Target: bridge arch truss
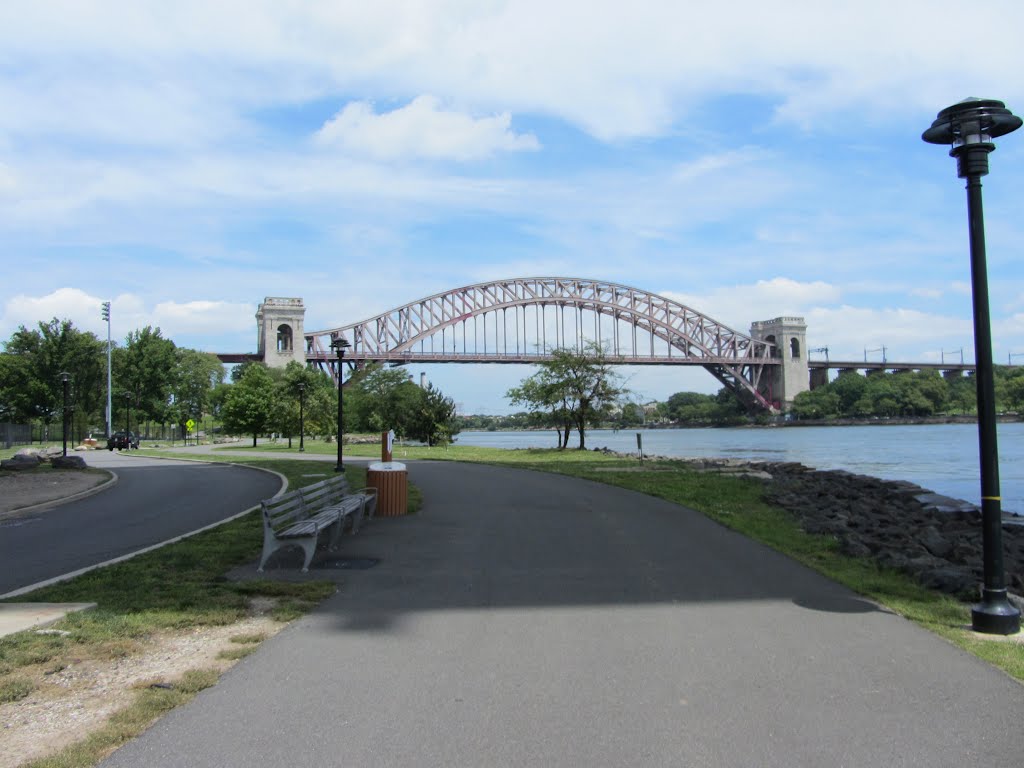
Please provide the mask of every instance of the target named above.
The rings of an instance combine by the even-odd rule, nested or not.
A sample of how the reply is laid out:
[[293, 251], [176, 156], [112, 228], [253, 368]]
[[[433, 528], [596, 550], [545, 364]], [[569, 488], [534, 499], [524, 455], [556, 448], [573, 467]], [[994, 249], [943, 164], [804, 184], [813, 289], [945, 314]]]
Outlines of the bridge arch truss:
[[307, 361], [329, 369], [336, 379], [339, 374], [329, 343], [339, 336], [350, 343], [344, 359], [355, 365], [376, 362], [394, 364], [463, 362], [470, 363], [537, 363], [549, 359], [552, 348], [581, 349], [592, 341], [602, 348], [609, 363], [627, 365], [701, 365], [752, 407], [772, 409], [771, 393], [766, 390], [766, 369], [780, 363], [773, 345], [738, 332], [672, 299], [625, 285], [581, 278], [540, 277], [507, 279], [461, 287], [415, 301], [363, 321], [339, 327], [305, 333]]

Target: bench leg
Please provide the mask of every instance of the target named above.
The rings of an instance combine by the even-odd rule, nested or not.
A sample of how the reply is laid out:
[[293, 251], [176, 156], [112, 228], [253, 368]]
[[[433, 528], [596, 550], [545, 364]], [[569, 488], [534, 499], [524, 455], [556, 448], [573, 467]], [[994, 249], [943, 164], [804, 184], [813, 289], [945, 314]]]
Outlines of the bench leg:
[[331, 538], [329, 544], [329, 549], [332, 551], [336, 551], [344, 529], [346, 515], [340, 514], [336, 522], [333, 524], [332, 529]]
[[263, 549], [259, 565], [257, 571], [262, 573], [266, 562], [275, 551], [286, 544], [275, 538], [265, 530], [264, 535]]
[[313, 558], [316, 548], [317, 538], [315, 535], [309, 539], [302, 539], [295, 542], [303, 548], [305, 555], [302, 571], [304, 573], [308, 572], [310, 564]]

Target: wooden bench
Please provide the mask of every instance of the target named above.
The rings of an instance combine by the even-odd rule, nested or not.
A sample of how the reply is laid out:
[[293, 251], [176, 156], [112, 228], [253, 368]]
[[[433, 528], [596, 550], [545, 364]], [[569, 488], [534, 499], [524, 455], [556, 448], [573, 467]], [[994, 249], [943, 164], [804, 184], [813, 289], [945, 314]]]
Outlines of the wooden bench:
[[279, 549], [292, 545], [300, 546], [305, 554], [302, 572], [307, 572], [315, 552], [320, 532], [333, 529], [329, 547], [334, 550], [347, 521], [349, 530], [357, 532], [364, 518], [372, 517], [376, 507], [376, 490], [371, 488], [352, 493], [345, 477], [341, 475], [286, 493], [276, 498], [262, 501], [264, 544], [258, 571], [262, 572], [269, 557]]

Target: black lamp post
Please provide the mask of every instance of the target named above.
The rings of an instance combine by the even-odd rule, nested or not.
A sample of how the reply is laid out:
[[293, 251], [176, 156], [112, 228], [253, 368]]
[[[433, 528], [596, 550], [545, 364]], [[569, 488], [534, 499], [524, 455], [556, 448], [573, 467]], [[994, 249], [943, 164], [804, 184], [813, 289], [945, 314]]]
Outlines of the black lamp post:
[[126, 405], [126, 438], [129, 450], [131, 449], [130, 426], [130, 403], [131, 395], [129, 392], [125, 392], [124, 396]]
[[981, 482], [983, 552], [983, 585], [981, 602], [972, 608], [972, 627], [978, 632], [1007, 635], [1020, 631], [1020, 612], [1008, 601], [1004, 570], [1002, 544], [1002, 515], [999, 479], [994, 386], [981, 177], [988, 173], [988, 154], [996, 148], [991, 140], [1022, 127], [1022, 120], [1010, 112], [1001, 101], [970, 98], [942, 110], [922, 138], [929, 143], [951, 145], [950, 155], [957, 159], [958, 177], [966, 179], [976, 359], [976, 373]]
[[299, 452], [304, 452], [304, 393], [306, 386], [304, 382], [298, 382], [297, 387], [299, 392], [300, 406], [300, 439]]
[[339, 472], [344, 471], [343, 460], [342, 436], [343, 430], [343, 398], [342, 394], [343, 372], [342, 368], [345, 350], [351, 346], [350, 342], [344, 338], [339, 336], [332, 339], [331, 346], [337, 354], [338, 398], [337, 427], [337, 464], [334, 471]]
[[68, 399], [70, 374], [66, 372], [62, 372], [58, 375], [62, 383], [63, 402], [62, 409], [62, 439], [63, 443], [62, 456], [67, 457], [67, 443]]

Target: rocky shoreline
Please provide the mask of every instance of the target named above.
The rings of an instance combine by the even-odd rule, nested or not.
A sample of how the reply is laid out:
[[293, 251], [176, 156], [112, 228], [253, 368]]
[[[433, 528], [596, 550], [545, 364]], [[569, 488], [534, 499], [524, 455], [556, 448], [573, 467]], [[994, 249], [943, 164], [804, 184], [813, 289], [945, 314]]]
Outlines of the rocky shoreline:
[[[835, 537], [841, 552], [854, 557], [872, 559], [880, 565], [906, 573], [925, 586], [969, 601], [976, 600], [983, 580], [981, 515], [978, 507], [963, 500], [949, 498], [905, 481], [890, 481], [840, 470], [817, 470], [797, 463], [755, 462], [727, 459], [678, 459], [670, 457], [648, 457], [682, 463], [693, 470], [752, 477], [765, 483], [765, 500], [792, 513], [806, 532]], [[1005, 516], [1003, 527], [1004, 566], [1007, 587], [1019, 608], [1024, 600], [1024, 554], [1024, 517]]]

